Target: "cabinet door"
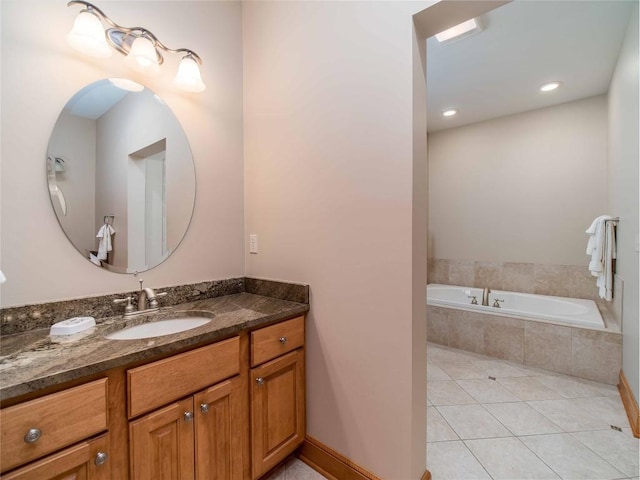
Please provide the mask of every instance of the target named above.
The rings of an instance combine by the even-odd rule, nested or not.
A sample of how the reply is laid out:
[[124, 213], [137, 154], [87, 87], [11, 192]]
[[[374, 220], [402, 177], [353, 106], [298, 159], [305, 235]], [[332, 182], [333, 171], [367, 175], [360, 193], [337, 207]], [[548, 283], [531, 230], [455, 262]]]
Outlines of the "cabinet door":
[[244, 427], [241, 405], [241, 385], [240, 376], [223, 382], [195, 395], [194, 400], [196, 413], [195, 434], [196, 464], [196, 480], [241, 480], [243, 467], [242, 446], [242, 434]]
[[254, 479], [272, 468], [294, 451], [296, 447], [302, 443], [305, 435], [304, 350], [299, 349], [251, 370], [251, 395], [252, 447], [253, 455], [252, 470]]
[[193, 435], [194, 429], [193, 396], [158, 410], [130, 423], [130, 433], [131, 471], [133, 480], [194, 480], [194, 458]]
[[14, 471], [1, 477], [2, 480], [111, 480], [110, 463], [108, 457], [108, 434], [90, 441], [86, 441]]

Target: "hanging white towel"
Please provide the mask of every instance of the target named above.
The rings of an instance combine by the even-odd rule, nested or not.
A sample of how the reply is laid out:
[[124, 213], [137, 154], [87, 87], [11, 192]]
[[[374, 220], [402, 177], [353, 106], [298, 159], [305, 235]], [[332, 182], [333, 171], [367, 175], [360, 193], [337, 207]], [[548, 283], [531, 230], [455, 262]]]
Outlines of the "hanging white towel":
[[599, 287], [599, 296], [608, 301], [612, 300], [613, 285], [612, 272], [612, 260], [616, 258], [615, 237], [613, 222], [606, 220], [611, 220], [614, 218], [605, 214], [596, 218], [586, 231], [589, 236], [586, 253], [592, 257], [588, 268], [592, 275], [597, 277], [596, 285]]
[[95, 237], [100, 238], [97, 258], [100, 260], [107, 260], [107, 256], [108, 252], [112, 251], [112, 243], [111, 236], [116, 232], [111, 225], [105, 223], [99, 230], [97, 236]]

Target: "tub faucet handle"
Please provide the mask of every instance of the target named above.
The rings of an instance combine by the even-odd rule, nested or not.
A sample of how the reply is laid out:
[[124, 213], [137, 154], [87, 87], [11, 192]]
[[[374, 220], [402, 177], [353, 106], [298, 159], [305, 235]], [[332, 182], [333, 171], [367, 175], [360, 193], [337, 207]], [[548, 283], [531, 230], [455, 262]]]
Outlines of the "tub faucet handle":
[[492, 306], [497, 308], [501, 308], [500, 306], [500, 302], [504, 302], [503, 298], [502, 300], [495, 298]]
[[478, 305], [477, 296], [467, 295], [467, 297], [472, 299], [470, 303], [473, 305]]

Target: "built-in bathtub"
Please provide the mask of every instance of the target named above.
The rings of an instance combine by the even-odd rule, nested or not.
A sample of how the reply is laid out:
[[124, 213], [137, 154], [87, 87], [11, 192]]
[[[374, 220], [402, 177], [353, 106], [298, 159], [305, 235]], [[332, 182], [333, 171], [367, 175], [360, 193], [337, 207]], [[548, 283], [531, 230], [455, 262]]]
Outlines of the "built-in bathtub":
[[[595, 302], [588, 300], [528, 294], [496, 290], [490, 293], [488, 306], [481, 305], [483, 289], [460, 286], [429, 284], [427, 288], [427, 338], [429, 342], [503, 359], [560, 373], [611, 384], [617, 383], [622, 361], [622, 334], [615, 328], [607, 328]], [[493, 306], [496, 299], [501, 300], [499, 308]], [[475, 295], [478, 305], [471, 303]]]
[[[485, 312], [494, 315], [537, 321], [597, 329], [605, 329], [605, 324], [596, 303], [592, 300], [549, 296], [496, 290], [490, 292], [488, 306], [481, 305], [483, 289], [459, 286], [431, 284], [427, 286], [427, 304], [436, 306], [457, 308], [465, 310]], [[493, 306], [496, 300], [500, 300], [497, 307]], [[472, 304], [474, 297], [477, 304]]]

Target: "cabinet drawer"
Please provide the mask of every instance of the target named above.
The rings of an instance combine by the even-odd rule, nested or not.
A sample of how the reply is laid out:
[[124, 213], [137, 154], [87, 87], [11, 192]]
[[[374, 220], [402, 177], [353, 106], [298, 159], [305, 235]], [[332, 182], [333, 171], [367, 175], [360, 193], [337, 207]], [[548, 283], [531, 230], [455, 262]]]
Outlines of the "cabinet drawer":
[[[5, 471], [86, 438], [107, 429], [107, 378], [96, 381], [7, 408], [0, 411], [0, 422], [2, 426], [1, 449], [1, 471]], [[37, 429], [41, 435], [30, 443], [24, 438], [31, 429]]]
[[251, 367], [255, 366], [275, 358], [283, 354], [304, 346], [304, 317], [300, 316], [290, 320], [257, 330], [251, 333]]
[[75, 445], [55, 454], [21, 468], [1, 477], [1, 480], [45, 480], [49, 479], [58, 480], [86, 479], [95, 480], [111, 480], [111, 471], [109, 453], [109, 434]]
[[233, 338], [133, 369], [127, 371], [128, 392], [129, 396], [128, 407], [129, 418], [145, 413], [195, 392], [239, 373], [240, 367], [240, 358], [239, 337]]

